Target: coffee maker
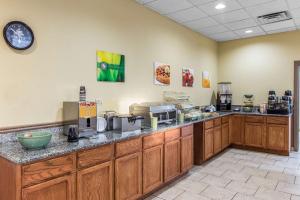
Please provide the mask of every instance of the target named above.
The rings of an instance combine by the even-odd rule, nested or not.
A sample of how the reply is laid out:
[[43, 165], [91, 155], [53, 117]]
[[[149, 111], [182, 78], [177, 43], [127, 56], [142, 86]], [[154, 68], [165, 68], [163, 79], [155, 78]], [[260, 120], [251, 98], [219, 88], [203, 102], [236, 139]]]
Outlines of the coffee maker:
[[80, 102], [63, 102], [63, 119], [65, 123], [66, 121], [66, 125], [64, 125], [64, 134], [66, 135], [70, 134], [69, 133], [71, 127], [74, 131], [74, 125], [79, 138], [84, 137], [89, 137], [93, 136], [97, 134], [97, 104], [98, 103], [94, 102], [78, 101]]
[[282, 97], [278, 96], [276, 96], [276, 92], [274, 91], [269, 91], [268, 101], [267, 112], [269, 114], [289, 114], [293, 112], [293, 101], [292, 92], [289, 90], [288, 89]]
[[231, 87], [231, 82], [222, 82], [218, 83], [217, 101], [217, 111], [231, 111], [232, 98]]

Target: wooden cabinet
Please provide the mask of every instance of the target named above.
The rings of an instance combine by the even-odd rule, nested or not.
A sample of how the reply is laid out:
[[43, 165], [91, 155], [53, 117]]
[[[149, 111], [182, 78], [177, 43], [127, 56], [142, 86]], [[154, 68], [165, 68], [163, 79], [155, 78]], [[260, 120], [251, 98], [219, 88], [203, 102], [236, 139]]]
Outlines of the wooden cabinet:
[[181, 172], [185, 172], [192, 168], [193, 166], [193, 156], [194, 158], [193, 151], [193, 135], [188, 135], [190, 136], [182, 137], [181, 142]]
[[243, 145], [244, 143], [244, 116], [242, 115], [232, 115], [230, 119], [230, 143], [239, 145]]
[[215, 154], [219, 153], [222, 149], [222, 137], [221, 126], [216, 126], [218, 127], [214, 127], [213, 132], [214, 130], [213, 141], [213, 146], [214, 148], [213, 153]]
[[244, 139], [245, 143], [246, 146], [263, 148], [265, 147], [266, 139], [266, 125], [263, 123], [252, 123], [246, 122], [245, 125], [245, 137], [244, 135], [245, 141]]
[[222, 150], [226, 148], [230, 145], [229, 140], [229, 123], [224, 123], [226, 124], [222, 124]]
[[48, 181], [32, 186], [23, 189], [22, 192], [22, 200], [74, 200], [75, 198], [75, 185], [76, 181], [75, 179], [75, 175], [67, 175], [69, 176], [65, 176]]
[[79, 171], [77, 175], [77, 200], [113, 200], [113, 163], [114, 162], [111, 161], [101, 164]]
[[267, 149], [272, 150], [288, 151], [289, 149], [288, 125], [272, 124], [268, 124], [267, 127]]
[[141, 151], [136, 153], [132, 154], [119, 158], [115, 160], [115, 199], [118, 200], [134, 200], [139, 198], [142, 194], [142, 155]]
[[214, 154], [214, 130], [212, 127], [211, 129], [205, 130], [204, 135], [204, 160], [206, 160], [213, 156]]
[[163, 182], [163, 144], [161, 144], [161, 145], [150, 148], [143, 151], [143, 194], [146, 194], [150, 192], [161, 185]]
[[177, 139], [165, 144], [164, 151], [164, 178], [165, 182], [166, 182], [180, 175], [180, 159], [181, 155], [180, 146], [180, 139]]

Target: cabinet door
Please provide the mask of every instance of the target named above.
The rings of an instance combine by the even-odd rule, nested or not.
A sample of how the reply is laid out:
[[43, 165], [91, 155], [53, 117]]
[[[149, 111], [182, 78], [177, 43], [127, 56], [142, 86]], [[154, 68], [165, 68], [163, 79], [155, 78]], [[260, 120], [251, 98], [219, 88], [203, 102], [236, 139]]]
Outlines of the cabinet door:
[[204, 137], [204, 160], [206, 160], [213, 156], [214, 154], [214, 130], [213, 128], [211, 129], [205, 130]]
[[115, 164], [115, 199], [118, 200], [134, 200], [139, 198], [142, 194], [142, 154], [143, 153], [140, 152], [133, 154], [116, 159]]
[[180, 175], [180, 153], [181, 155], [180, 148], [180, 141], [179, 139], [165, 144], [164, 153], [164, 179], [166, 182]]
[[230, 143], [236, 144], [239, 145], [243, 145], [244, 143], [244, 116], [240, 115], [232, 115], [230, 121]]
[[105, 163], [88, 168], [78, 172], [77, 177], [77, 188], [78, 200], [113, 200], [113, 166], [112, 161], [110, 161]]
[[75, 198], [75, 175], [70, 175], [58, 178], [29, 187], [22, 190], [22, 200], [74, 200]]
[[267, 148], [271, 150], [289, 150], [289, 142], [288, 125], [282, 125], [268, 124], [267, 137]]
[[245, 145], [255, 147], [261, 147], [259, 148], [265, 147], [266, 136], [265, 131], [266, 133], [265, 128], [266, 130], [265, 124], [257, 123], [245, 123]]
[[229, 145], [229, 123], [226, 123], [222, 125], [222, 149], [224, 149], [228, 147]]
[[183, 137], [181, 140], [181, 172], [185, 172], [192, 168], [193, 166], [193, 156], [194, 158], [193, 151], [193, 135], [189, 135], [191, 136]]
[[222, 137], [221, 126], [217, 126], [219, 127], [215, 127], [214, 130], [214, 137], [213, 135], [214, 139], [213, 145], [214, 147], [214, 154], [219, 153], [222, 149]]
[[146, 194], [150, 192], [159, 186], [163, 183], [163, 145], [158, 145], [160, 146], [153, 147], [149, 149], [144, 150], [143, 153], [143, 194]]

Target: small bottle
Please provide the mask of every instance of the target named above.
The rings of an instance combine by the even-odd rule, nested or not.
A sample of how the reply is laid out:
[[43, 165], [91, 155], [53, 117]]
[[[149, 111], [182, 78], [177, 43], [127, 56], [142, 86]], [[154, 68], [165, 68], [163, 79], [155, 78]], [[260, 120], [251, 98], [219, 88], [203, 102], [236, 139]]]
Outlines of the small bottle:
[[79, 100], [80, 102], [85, 101], [86, 101], [86, 91], [85, 86], [80, 86], [80, 91]]

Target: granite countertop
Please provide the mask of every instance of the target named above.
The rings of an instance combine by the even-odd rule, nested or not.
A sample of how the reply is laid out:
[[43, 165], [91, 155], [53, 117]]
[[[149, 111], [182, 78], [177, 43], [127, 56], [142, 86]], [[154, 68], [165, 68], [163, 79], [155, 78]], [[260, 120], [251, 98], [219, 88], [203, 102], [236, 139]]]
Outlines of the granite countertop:
[[[261, 115], [269, 115], [256, 112], [251, 113], [239, 112], [219, 112], [218, 115], [207, 117], [199, 120], [188, 122], [180, 123], [176, 123], [168, 125], [159, 126], [157, 130], [150, 129], [146, 129], [139, 131], [133, 132], [123, 133], [116, 131], [110, 131], [99, 134], [91, 138], [80, 139], [79, 142], [73, 143], [67, 142], [67, 137], [62, 134], [63, 130], [62, 127], [54, 128], [50, 130], [48, 129], [46, 130], [53, 133], [52, 139], [47, 148], [39, 150], [26, 150], [21, 146], [17, 140], [16, 133], [9, 133], [4, 135], [0, 135], [0, 156], [16, 164], [26, 164], [34, 162], [43, 159], [54, 157], [81, 150], [93, 148], [108, 144], [125, 140], [132, 138], [153, 134], [157, 132], [164, 131], [171, 129], [178, 128], [189, 125], [213, 119], [218, 117], [223, 116], [234, 114]], [[281, 116], [290, 116], [288, 115], [278, 115]], [[277, 115], [270, 115], [273, 116], [279, 116]]]

